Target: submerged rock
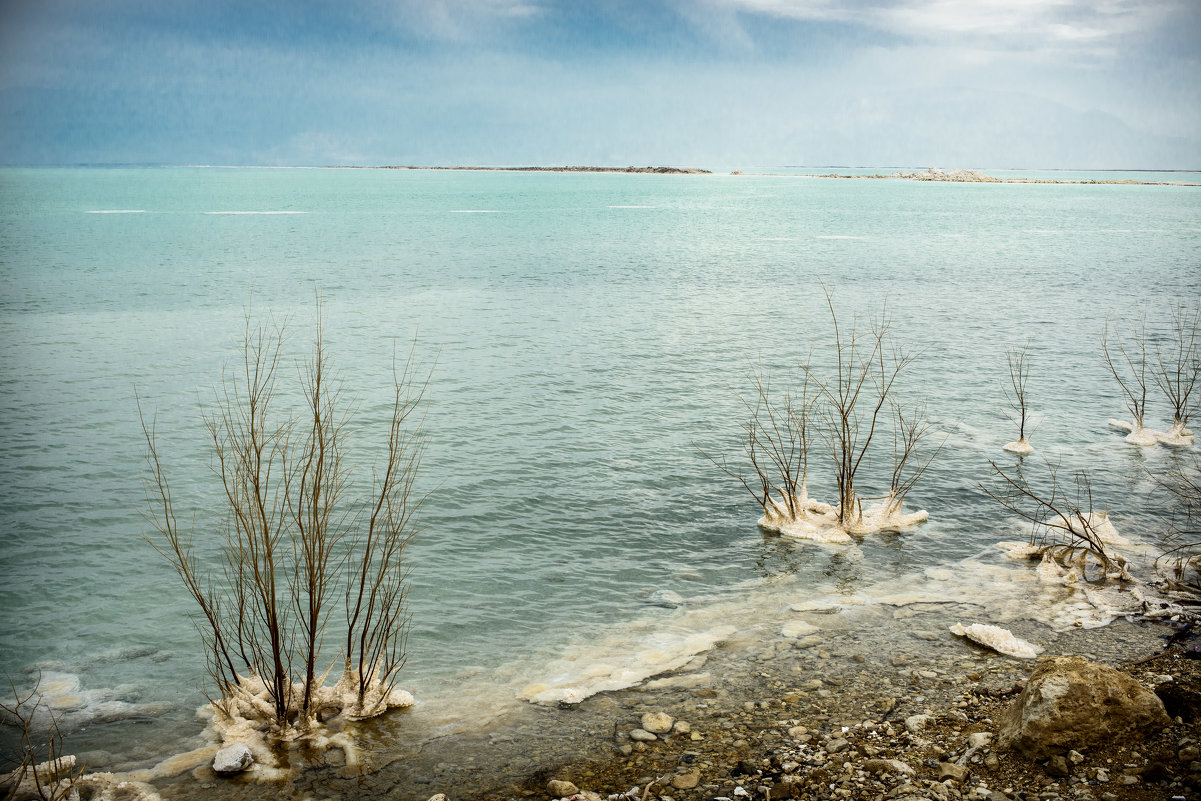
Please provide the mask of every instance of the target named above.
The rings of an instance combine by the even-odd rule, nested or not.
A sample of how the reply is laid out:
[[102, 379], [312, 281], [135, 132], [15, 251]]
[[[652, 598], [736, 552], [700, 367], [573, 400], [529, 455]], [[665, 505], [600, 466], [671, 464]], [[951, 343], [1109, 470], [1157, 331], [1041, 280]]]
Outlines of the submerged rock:
[[1000, 719], [997, 743], [1003, 748], [1013, 749], [1032, 759], [1041, 760], [1073, 750], [1082, 750], [1095, 743], [1107, 742], [1138, 732], [1157, 730], [1172, 723], [1160, 699], [1127, 674], [1079, 657], [1054, 657], [1039, 663], [1019, 697]]
[[673, 591], [665, 589], [661, 589], [653, 592], [648, 596], [648, 602], [653, 605], [668, 608], [677, 608], [684, 604], [684, 600], [682, 596]]
[[548, 792], [555, 798], [560, 798], [574, 795], [579, 792], [579, 788], [572, 782], [564, 780], [557, 780], [553, 779], [548, 781], [547, 788]]

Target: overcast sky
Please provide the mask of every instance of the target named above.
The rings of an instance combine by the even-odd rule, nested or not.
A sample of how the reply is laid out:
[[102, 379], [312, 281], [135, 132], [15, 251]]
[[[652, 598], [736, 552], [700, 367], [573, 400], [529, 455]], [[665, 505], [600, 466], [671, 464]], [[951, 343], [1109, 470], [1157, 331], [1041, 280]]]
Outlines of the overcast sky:
[[435, 0], [0, 0], [0, 162], [11, 164], [142, 163], [199, 164], [674, 165], [722, 168], [785, 165], [931, 166], [993, 168], [1201, 168], [1201, 0]]

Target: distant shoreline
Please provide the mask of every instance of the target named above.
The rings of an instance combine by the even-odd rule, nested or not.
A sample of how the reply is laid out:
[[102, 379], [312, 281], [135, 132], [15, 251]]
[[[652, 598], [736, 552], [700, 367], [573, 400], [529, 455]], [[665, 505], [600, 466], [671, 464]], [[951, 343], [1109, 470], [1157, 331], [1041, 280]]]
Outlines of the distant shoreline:
[[930, 182], [979, 183], [1038, 184], [1094, 185], [1140, 185], [1163, 186], [1201, 186], [1201, 183], [1181, 181], [1150, 181], [1130, 179], [1085, 179], [1023, 178], [997, 178], [975, 170], [956, 169], [947, 171], [936, 168], [931, 168], [921, 172], [903, 171], [887, 174], [852, 175], [835, 173], [811, 176], [821, 178], [923, 181]]
[[643, 174], [712, 174], [712, 171], [696, 168], [682, 168], [662, 166], [652, 166], [640, 167], [564, 166], [550, 167], [544, 166], [506, 167], [455, 166], [420, 166], [398, 165], [382, 165], [378, 166], [335, 166], [330, 169], [363, 169], [469, 171], [532, 172], [565, 172]]
[[[975, 170], [931, 168], [921, 172], [902, 170], [891, 173], [861, 174], [857, 175], [840, 173], [793, 175], [785, 173], [744, 173], [736, 169], [728, 174], [735, 176], [762, 177], [785, 177], [868, 180], [902, 180], [932, 182], [1029, 184], [1096, 185], [1200, 186], [1199, 182], [1179, 181], [1159, 181], [1128, 179], [1085, 179], [1023, 178], [1019, 177], [997, 178]], [[714, 171], [698, 168], [686, 168], [665, 166], [625, 167], [593, 166], [523, 166], [517, 167], [388, 165], [329, 165], [326, 169], [377, 170], [522, 172], [687, 175], [713, 175]], [[1161, 171], [1166, 172], [1189, 172], [1185, 171]]]

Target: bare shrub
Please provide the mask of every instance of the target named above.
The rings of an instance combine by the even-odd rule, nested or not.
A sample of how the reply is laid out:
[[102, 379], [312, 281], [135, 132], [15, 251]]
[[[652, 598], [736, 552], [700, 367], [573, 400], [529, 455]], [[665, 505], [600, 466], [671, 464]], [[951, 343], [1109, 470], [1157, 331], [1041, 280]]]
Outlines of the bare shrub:
[[284, 332], [281, 325], [246, 322], [241, 365], [226, 375], [205, 420], [225, 498], [226, 514], [222, 534], [223, 568], [215, 573], [199, 563], [192, 546], [193, 531], [181, 528], [152, 423], [142, 417], [150, 476], [151, 518], [161, 537], [152, 545], [170, 561], [201, 611], [197, 624], [206, 645], [209, 672], [222, 701], [236, 697], [244, 677], [253, 677], [264, 685], [277, 734], [293, 726], [302, 733], [316, 717], [315, 696], [324, 678], [319, 662], [332, 599], [341, 594], [345, 602], [344, 681], [356, 686], [358, 716], [371, 715], [390, 691], [405, 660], [407, 569], [403, 553], [414, 532], [414, 514], [421, 503], [413, 489], [422, 453], [422, 422], [416, 415], [429, 379], [415, 381], [412, 353], [403, 365], [393, 364], [393, 398], [386, 456], [375, 472], [370, 492], [354, 495], [344, 451], [349, 418], [339, 383], [330, 376], [319, 311], [311, 357], [297, 369], [305, 413], [277, 412]]
[[1191, 411], [1191, 395], [1201, 381], [1201, 304], [1191, 312], [1183, 306], [1175, 306], [1171, 311], [1172, 338], [1166, 346], [1155, 345], [1155, 361], [1152, 372], [1154, 382], [1164, 394], [1173, 408], [1173, 430], [1179, 433], [1184, 433]]
[[1129, 343], [1119, 340], [1112, 344], [1110, 340], [1110, 321], [1106, 319], [1102, 333], [1102, 354], [1105, 365], [1118, 384], [1133, 419], [1133, 427], [1135, 431], [1143, 429], [1146, 409], [1148, 385], [1145, 314], [1140, 319], [1137, 327], [1129, 337]]
[[1009, 348], [1005, 352], [1009, 381], [1002, 386], [1006, 401], [1011, 409], [1011, 419], [1019, 428], [1019, 443], [1028, 439], [1027, 426], [1029, 410], [1029, 398], [1027, 388], [1030, 367], [1029, 354], [1029, 342], [1018, 348]]
[[1011, 474], [990, 460], [995, 480], [994, 486], [979, 485], [987, 495], [1006, 509], [1031, 523], [1030, 544], [1040, 547], [1040, 553], [1048, 554], [1063, 566], [1077, 570], [1080, 576], [1086, 578], [1090, 560], [1099, 566], [1103, 577], [1130, 580], [1125, 559], [1113, 552], [1103, 537], [1101, 528], [1107, 521], [1107, 513], [1094, 511], [1091, 483], [1087, 473], [1080, 471], [1074, 474], [1071, 489], [1065, 490], [1058, 479], [1058, 467], [1047, 463], [1047, 477], [1038, 488], [1032, 487], [1019, 466]]
[[[7, 676], [12, 699], [0, 702], [0, 722], [16, 730], [17, 736], [16, 754], [5, 757], [12, 767], [3, 764], [0, 769], [9, 771], [0, 775], [0, 796], [9, 801], [20, 799], [40, 799], [44, 801], [57, 801], [79, 796], [75, 785], [84, 770], [75, 768], [75, 757], [64, 753], [62, 746], [63, 739], [56, 720], [49, 713], [38, 714], [42, 703], [39, 678], [27, 693], [20, 692], [11, 678]], [[38, 720], [48, 719], [48, 727], [39, 727]]]
[[[808, 516], [818, 524], [855, 532], [864, 528], [863, 500], [881, 501], [884, 518], [898, 510], [938, 451], [923, 458], [920, 446], [930, 429], [921, 405], [906, 407], [894, 401], [896, 380], [913, 359], [892, 342], [888, 317], [884, 311], [863, 330], [854, 318], [848, 328], [840, 325], [831, 297], [825, 294], [833, 326], [833, 352], [828, 370], [815, 367], [811, 356], [799, 366], [799, 382], [781, 392], [774, 391], [762, 367], [752, 374], [753, 395], [742, 400], [748, 416], [743, 425], [743, 451], [749, 465], [749, 474], [705, 453], [714, 464], [741, 483], [755, 497], [768, 521], [792, 522]], [[892, 424], [894, 461], [886, 493], [863, 497], [858, 484], [881, 429]], [[811, 450], [817, 441], [824, 445], [839, 498], [836, 508], [810, 501], [807, 492]]]

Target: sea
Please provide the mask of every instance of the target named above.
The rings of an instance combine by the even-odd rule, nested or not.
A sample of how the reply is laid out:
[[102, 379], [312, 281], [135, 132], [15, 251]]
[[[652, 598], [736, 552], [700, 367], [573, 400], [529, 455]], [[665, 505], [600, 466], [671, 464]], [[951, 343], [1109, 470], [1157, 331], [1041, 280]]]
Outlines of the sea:
[[[1030, 537], [1030, 525], [988, 497], [1003, 471], [1072, 492], [1086, 479], [1086, 502], [1140, 548], [1143, 576], [1151, 576], [1180, 510], [1157, 479], [1196, 464], [1193, 450], [1131, 447], [1107, 420], [1129, 417], [1121, 390], [1102, 359], [1102, 338], [1135, 354], [1136, 333], [1144, 330], [1149, 359], [1174, 347], [1174, 317], [1201, 304], [1201, 185], [1201, 173], [995, 173], [1004, 178], [1161, 181], [1157, 184], [945, 183], [817, 178], [833, 169], [786, 168], [690, 175], [367, 169], [174, 168], [0, 169], [0, 664], [18, 697], [40, 681], [60, 693], [57, 711], [67, 750], [88, 754], [92, 769], [137, 769], [205, 743], [197, 710], [211, 691], [193, 603], [170, 563], [156, 552], [143, 424], [150, 427], [201, 570], [219, 582], [225, 501], [204, 421], [238, 373], [247, 324], [282, 331], [281, 408], [296, 407], [317, 320], [347, 408], [351, 490], [366, 494], [384, 454], [395, 366], [409, 358], [425, 389], [421, 409], [425, 453], [415, 483], [420, 526], [404, 557], [410, 573], [408, 657], [398, 683], [418, 700], [378, 741], [413, 753], [465, 730], [503, 738], [531, 708], [538, 725], [569, 711], [524, 700], [547, 690], [603, 694], [680, 671], [722, 643], [773, 639], [803, 610], [905, 604], [899, 593], [976, 599], [978, 622], [1011, 625], [1031, 639], [1052, 635], [1057, 612], [1033, 610], [1037, 588], [996, 544]], [[930, 421], [923, 450], [934, 457], [905, 506], [930, 512], [925, 524], [836, 546], [784, 538], [758, 528], [758, 503], [728, 472], [748, 469], [743, 443], [758, 374], [781, 394], [798, 381], [802, 362], [828, 372], [834, 358], [835, 320], [843, 342], [887, 322], [888, 345], [912, 357], [891, 395]], [[1006, 352], [1026, 348], [1033, 454], [1020, 459], [1001, 449], [1018, 435], [1003, 389], [1009, 379]], [[865, 495], [882, 493], [893, 458], [892, 428], [882, 423], [858, 484]], [[810, 454], [808, 493], [833, 502], [831, 455], [819, 434]], [[1147, 425], [1166, 430], [1172, 409], [1149, 380]], [[336, 607], [321, 660], [338, 661]], [[968, 648], [944, 631], [947, 648]]]

